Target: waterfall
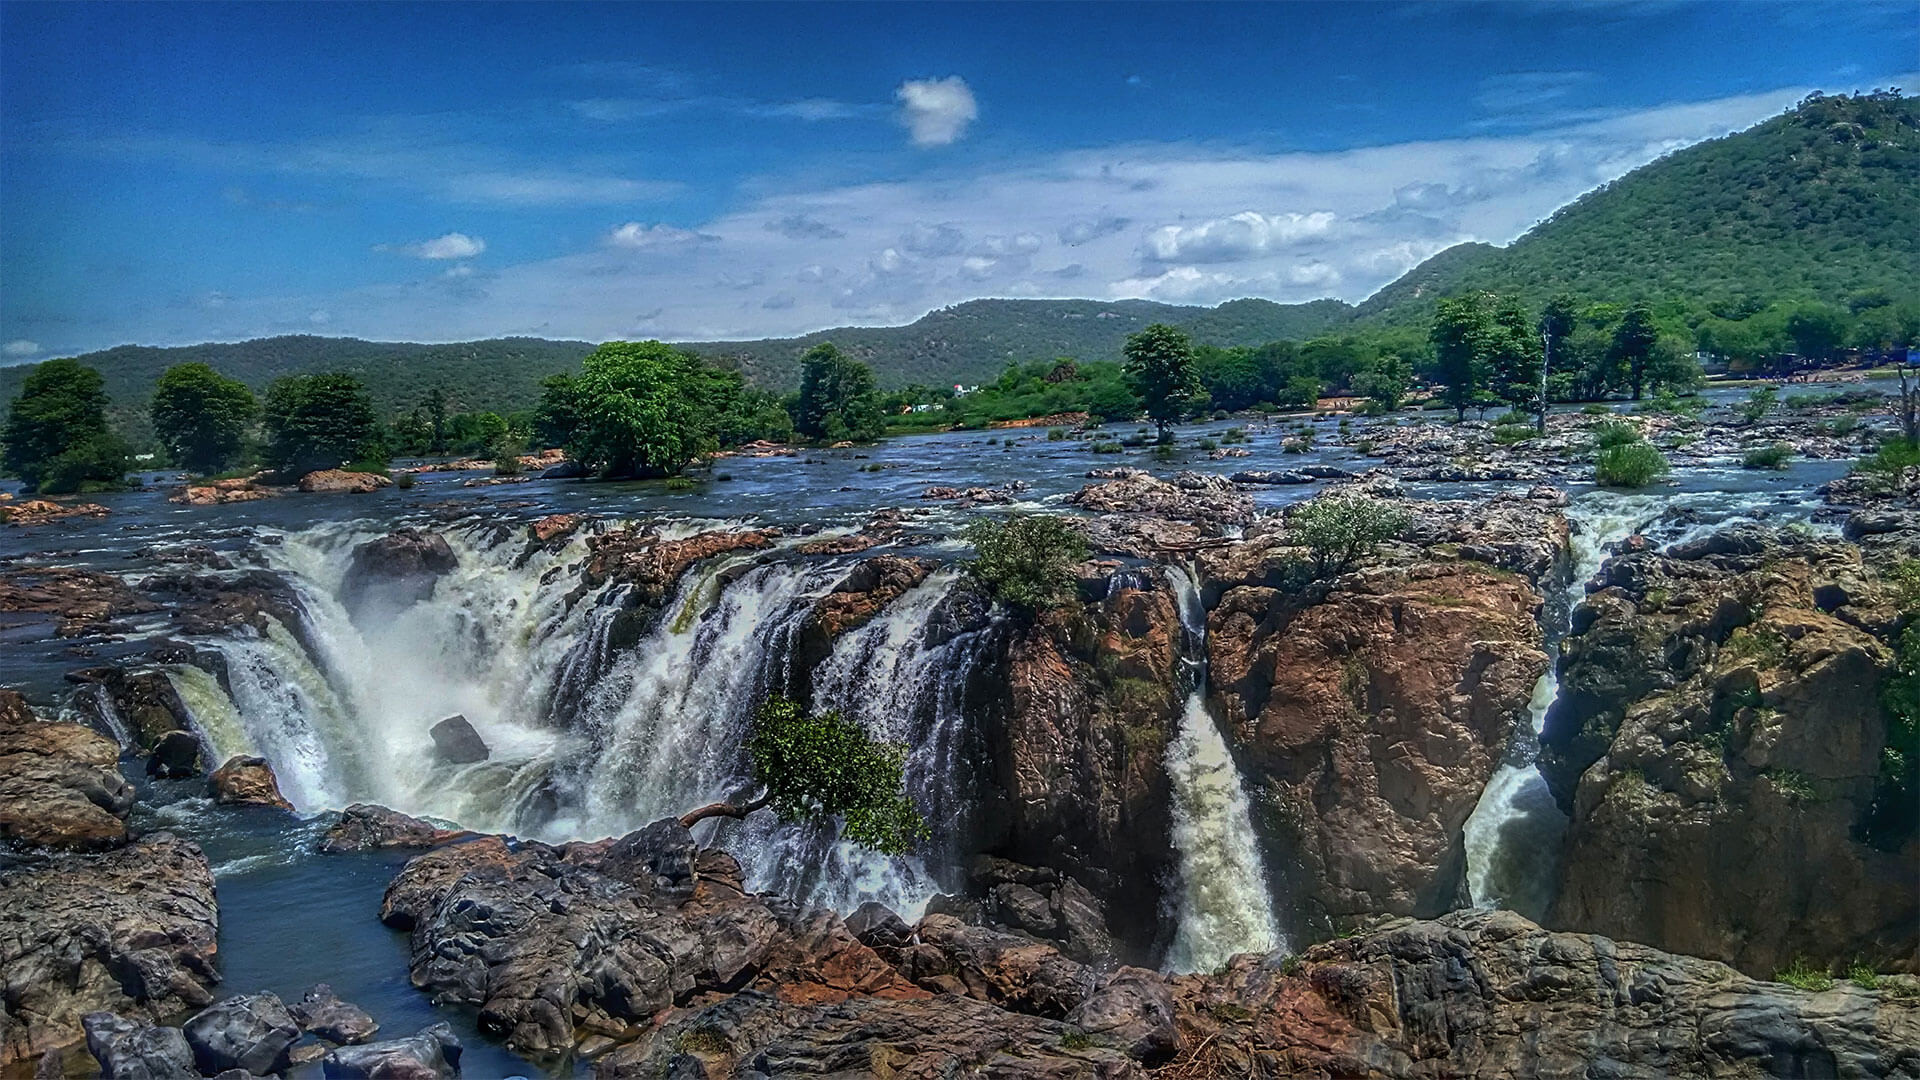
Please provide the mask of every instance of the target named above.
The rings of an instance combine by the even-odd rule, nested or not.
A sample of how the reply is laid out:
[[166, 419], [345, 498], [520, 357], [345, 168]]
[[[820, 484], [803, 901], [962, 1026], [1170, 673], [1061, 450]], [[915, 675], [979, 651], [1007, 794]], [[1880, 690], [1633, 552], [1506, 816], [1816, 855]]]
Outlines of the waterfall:
[[1169, 568], [1166, 575], [1174, 590], [1183, 629], [1182, 681], [1188, 692], [1177, 735], [1167, 749], [1166, 766], [1173, 793], [1173, 837], [1180, 867], [1175, 934], [1164, 964], [1169, 972], [1215, 971], [1236, 953], [1268, 951], [1283, 946], [1241, 776], [1205, 700], [1205, 614], [1194, 578], [1183, 569]]
[[[270, 622], [265, 633], [209, 640], [227, 659], [227, 687], [197, 667], [168, 672], [217, 756], [256, 752], [273, 762], [285, 795], [303, 812], [367, 801], [473, 828], [559, 841], [617, 835], [704, 803], [738, 795], [752, 783], [744, 748], [754, 709], [765, 695], [794, 685], [796, 643], [818, 603], [845, 579], [856, 560], [783, 556], [779, 549], [718, 556], [685, 574], [656, 614], [634, 611], [624, 583], [580, 591], [581, 539], [527, 558], [489, 524], [443, 529], [459, 563], [426, 598], [383, 622], [356, 623], [336, 596], [355, 547], [379, 533], [328, 524], [285, 536], [263, 556], [299, 593], [306, 618], [298, 630]], [[742, 860], [753, 886], [846, 909], [875, 898], [913, 918], [933, 895], [962, 881], [980, 751], [961, 709], [964, 686], [984, 651], [990, 625], [953, 627], [945, 609], [958, 574], [938, 570], [859, 628], [840, 636], [811, 676], [815, 707], [838, 709], [880, 738], [905, 743], [907, 790], [927, 815], [934, 843], [911, 858], [886, 858], [835, 840], [829, 828], [781, 825], [769, 815], [702, 826]], [[454, 766], [435, 754], [429, 731], [441, 718], [463, 714], [491, 749], [488, 761]], [[703, 530], [679, 524], [675, 536]]]

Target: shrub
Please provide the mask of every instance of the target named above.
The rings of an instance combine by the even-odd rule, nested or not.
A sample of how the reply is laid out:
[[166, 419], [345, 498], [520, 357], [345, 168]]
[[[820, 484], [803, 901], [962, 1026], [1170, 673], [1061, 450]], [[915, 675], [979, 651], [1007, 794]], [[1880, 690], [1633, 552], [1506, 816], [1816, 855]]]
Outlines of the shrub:
[[1494, 429], [1493, 435], [1495, 442], [1501, 445], [1510, 445], [1538, 438], [1538, 433], [1532, 426], [1508, 424], [1502, 424]]
[[1786, 468], [1792, 455], [1792, 447], [1783, 443], [1776, 443], [1769, 446], [1757, 448], [1749, 451], [1743, 456], [1742, 466], [1747, 469], [1761, 469], [1782, 470]]
[[1115, 454], [1123, 452], [1124, 448], [1123, 444], [1116, 441], [1106, 440], [1092, 442], [1089, 447], [1090, 451], [1097, 454]]
[[1609, 415], [1613, 412], [1612, 408], [1603, 404], [1595, 403], [1584, 406], [1582, 410], [1583, 414], [1593, 416], [1600, 416]]
[[666, 479], [664, 485], [668, 491], [682, 492], [691, 490], [696, 486], [693, 479], [682, 476], [674, 476]]
[[1856, 985], [1865, 990], [1876, 990], [1879, 985], [1879, 976], [1872, 966], [1860, 960], [1856, 959], [1849, 967], [1847, 977]]
[[1824, 991], [1832, 988], [1834, 981], [1831, 975], [1827, 970], [1813, 966], [1805, 957], [1796, 957], [1788, 967], [1776, 972], [1774, 980], [1803, 990], [1817, 992]]
[[1822, 425], [1823, 429], [1829, 434], [1836, 437], [1844, 437], [1850, 435], [1859, 430], [1862, 425], [1860, 418], [1855, 415], [1848, 414], [1832, 418]]
[[1314, 580], [1328, 580], [1344, 573], [1360, 560], [1372, 554], [1381, 542], [1392, 538], [1405, 529], [1410, 519], [1406, 511], [1390, 503], [1364, 496], [1322, 496], [1296, 507], [1286, 520], [1286, 530], [1291, 541], [1309, 550], [1307, 569]]
[[414, 487], [416, 482], [416, 475], [411, 472], [402, 472], [393, 476], [394, 486], [401, 490], [408, 490]]
[[1638, 428], [1631, 423], [1623, 420], [1608, 420], [1595, 425], [1589, 430], [1595, 450], [1602, 450], [1642, 442], [1642, 436]]
[[1057, 428], [1048, 428], [1047, 437], [1047, 441], [1064, 441], [1067, 436], [1065, 429]]
[[800, 704], [779, 696], [767, 700], [757, 712], [747, 748], [755, 777], [764, 792], [753, 803], [716, 812], [724, 816], [743, 816], [762, 806], [770, 806], [784, 823], [840, 817], [843, 836], [849, 841], [886, 854], [904, 854], [929, 834], [925, 822], [905, 793], [903, 777], [904, 746], [876, 741], [858, 724], [832, 711], [808, 714]]
[[1737, 408], [1738, 415], [1749, 424], [1757, 422], [1773, 411], [1778, 403], [1778, 394], [1775, 388], [1768, 386], [1756, 389], [1750, 393], [1746, 401]]
[[1073, 569], [1088, 556], [1087, 542], [1062, 518], [1047, 515], [1013, 516], [1003, 522], [983, 519], [970, 523], [962, 537], [975, 548], [976, 558], [966, 564], [965, 571], [999, 602], [1028, 617], [1059, 602], [1074, 585]]
[[1222, 434], [1220, 441], [1224, 444], [1235, 444], [1247, 442], [1248, 438], [1244, 429], [1239, 427], [1227, 428]]
[[1644, 442], [1606, 447], [1596, 457], [1595, 480], [1601, 486], [1631, 488], [1642, 487], [1669, 474], [1670, 465], [1658, 449]]
[[1199, 450], [1205, 452], [1210, 452], [1219, 448], [1219, 443], [1210, 438], [1203, 438], [1198, 441], [1196, 445]]

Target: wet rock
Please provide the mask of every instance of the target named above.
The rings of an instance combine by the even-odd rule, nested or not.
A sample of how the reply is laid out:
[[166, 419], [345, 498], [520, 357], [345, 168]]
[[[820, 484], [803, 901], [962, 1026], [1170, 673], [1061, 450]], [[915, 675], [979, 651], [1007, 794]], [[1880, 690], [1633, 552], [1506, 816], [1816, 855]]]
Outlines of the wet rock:
[[893, 911], [877, 901], [867, 901], [846, 918], [847, 929], [858, 940], [897, 966], [897, 958], [901, 950], [913, 943], [913, 929]]
[[357, 545], [339, 588], [340, 601], [357, 617], [370, 616], [390, 617], [415, 604], [431, 598], [441, 577], [457, 568], [458, 560], [445, 538], [438, 533], [403, 527], [383, 537]]
[[1213, 524], [1243, 524], [1251, 518], [1253, 510], [1252, 500], [1239, 492], [1227, 477], [1208, 474], [1185, 473], [1171, 483], [1136, 470], [1099, 483], [1087, 485], [1066, 500], [1072, 505], [1098, 513], [1143, 514], [1173, 520]]
[[1561, 690], [1543, 730], [1542, 773], [1571, 818], [1553, 924], [1716, 959], [1765, 978], [1801, 957], [1824, 967], [1865, 957], [1896, 970], [1920, 970], [1920, 845], [1896, 798], [1882, 788], [1881, 768], [1890, 728], [1881, 700], [1895, 669], [1891, 646], [1900, 627], [1894, 587], [1854, 544], [1740, 527], [1667, 552], [1634, 549], [1608, 560], [1563, 646]]
[[1100, 1044], [1116, 1047], [1132, 1058], [1147, 1063], [1160, 1063], [1173, 1055], [1180, 1044], [1175, 1018], [1175, 1003], [1167, 980], [1159, 973], [1135, 967], [1122, 967], [1106, 978], [1100, 987], [1079, 1003], [1065, 1018], [1068, 1025], [1081, 1031]]
[[0, 1068], [35, 1059], [52, 1048], [73, 1044], [83, 1038], [82, 1017], [107, 1011], [140, 1023], [158, 1023], [207, 1004], [218, 978], [214, 959], [218, 920], [213, 877], [199, 848], [168, 833], [157, 833], [100, 856], [65, 855], [0, 871], [0, 1042]]
[[64, 677], [70, 684], [98, 686], [114, 715], [100, 718], [103, 727], [125, 733], [132, 750], [145, 751], [155, 746], [167, 733], [192, 727], [192, 718], [166, 674], [160, 671], [131, 671], [116, 667], [95, 667], [68, 672]]
[[275, 807], [291, 811], [294, 807], [279, 791], [276, 777], [269, 762], [262, 757], [241, 755], [231, 758], [209, 776], [209, 790], [215, 802], [222, 805], [251, 805]]
[[300, 1002], [288, 1007], [288, 1012], [303, 1031], [335, 1044], [344, 1045], [367, 1043], [380, 1027], [366, 1011], [339, 998], [330, 985], [322, 983], [305, 992]]
[[72, 851], [95, 851], [118, 846], [127, 839], [125, 819], [133, 804], [134, 792], [118, 769], [119, 748], [113, 741], [84, 726], [16, 719], [0, 725], [0, 838], [13, 845]]
[[300, 491], [308, 493], [339, 493], [366, 494], [391, 485], [393, 481], [388, 477], [379, 473], [356, 472], [337, 469], [312, 471], [300, 477], [297, 485]]
[[543, 544], [551, 543], [571, 536], [585, 521], [584, 515], [573, 513], [557, 513], [540, 518], [529, 525], [529, 534], [536, 541]]
[[182, 1029], [200, 1071], [209, 1075], [237, 1068], [259, 1077], [284, 1071], [289, 1067], [288, 1052], [302, 1031], [276, 994], [264, 992], [227, 998], [203, 1010], [184, 1022]]
[[173, 779], [199, 776], [203, 771], [201, 740], [191, 732], [175, 730], [166, 734], [154, 745], [145, 767], [148, 776], [164, 779]]
[[1319, 478], [1301, 470], [1249, 470], [1233, 473], [1229, 478], [1234, 484], [1258, 486], [1273, 486], [1302, 485], [1316, 482]]
[[107, 508], [98, 504], [61, 502], [47, 499], [28, 499], [19, 501], [0, 501], [0, 520], [11, 526], [29, 526], [42, 525], [77, 517], [104, 517], [110, 512]]
[[279, 575], [262, 569], [221, 575], [174, 572], [152, 575], [140, 581], [141, 591], [164, 600], [181, 633], [197, 636], [212, 636], [243, 627], [264, 635], [275, 621], [299, 638], [304, 632], [304, 608], [294, 588]]
[[1084, 998], [1091, 984], [1088, 967], [1061, 954], [1054, 946], [1027, 936], [965, 923], [948, 915], [928, 915], [915, 929], [917, 944], [903, 951], [898, 968], [922, 988], [938, 993], [960, 993], [1012, 1011], [1058, 1019], [1070, 1013]]
[[432, 848], [475, 836], [471, 832], [447, 829], [375, 804], [353, 804], [343, 811], [339, 819], [328, 828], [317, 849], [323, 854], [336, 854], [383, 849]]
[[931, 486], [922, 491], [919, 497], [924, 500], [950, 501], [957, 502], [962, 508], [983, 505], [1003, 505], [1015, 502], [1015, 492], [1002, 488], [987, 488], [978, 486], [963, 488], [940, 486]]
[[1842, 533], [1846, 538], [1857, 542], [1867, 537], [1898, 533], [1903, 533], [1909, 536], [1920, 536], [1920, 510], [1868, 509], [1855, 511], [1848, 516], [1842, 526]]
[[613, 579], [633, 586], [639, 603], [650, 606], [659, 605], [672, 591], [683, 574], [696, 563], [729, 552], [764, 549], [772, 544], [777, 533], [767, 530], [718, 530], [676, 540], [665, 539], [658, 533], [629, 528], [593, 536], [588, 542], [591, 553], [582, 576], [587, 587], [597, 587]]
[[982, 898], [977, 921], [1005, 926], [1055, 944], [1064, 954], [1087, 963], [1098, 963], [1115, 955], [1115, 943], [1107, 927], [1104, 906], [1099, 898], [1073, 878], [1047, 867], [1028, 866], [984, 855], [975, 859], [970, 875], [974, 891]]
[[82, 1022], [89, 1051], [98, 1063], [104, 1080], [200, 1080], [193, 1053], [180, 1029], [136, 1023], [106, 1011], [84, 1015]]
[[441, 759], [452, 764], [469, 764], [487, 760], [490, 756], [490, 749], [465, 716], [456, 714], [441, 721], [432, 727], [429, 734]]
[[113, 620], [127, 615], [151, 613], [160, 609], [161, 605], [137, 593], [118, 577], [94, 571], [47, 567], [35, 567], [0, 572], [0, 611], [44, 615], [56, 624], [56, 634], [61, 637], [78, 637], [102, 631]]
[[188, 485], [169, 497], [169, 502], [194, 506], [215, 505], [252, 501], [272, 497], [279, 493], [272, 488], [260, 485], [252, 478], [229, 478], [201, 485]]
[[341, 1047], [328, 1052], [323, 1060], [323, 1072], [327, 1080], [437, 1080], [460, 1075], [459, 1064], [463, 1048], [449, 1025], [443, 1022], [433, 1025], [410, 1037], [359, 1046]]
[[0, 730], [23, 724], [35, 722], [37, 718], [24, 696], [12, 689], [0, 688]]
[[538, 474], [537, 479], [578, 479], [591, 475], [592, 470], [582, 462], [568, 459], [545, 468]]

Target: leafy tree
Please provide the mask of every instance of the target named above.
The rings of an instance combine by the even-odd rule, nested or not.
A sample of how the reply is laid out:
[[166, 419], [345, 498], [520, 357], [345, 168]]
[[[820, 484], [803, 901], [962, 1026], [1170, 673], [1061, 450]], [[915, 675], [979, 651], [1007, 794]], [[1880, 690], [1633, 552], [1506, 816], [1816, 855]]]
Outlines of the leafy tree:
[[348, 373], [284, 376], [269, 387], [262, 410], [268, 435], [266, 462], [281, 473], [299, 475], [320, 469], [335, 468], [348, 461], [377, 454], [377, 423], [370, 397], [360, 381]]
[[799, 397], [794, 417], [794, 431], [808, 438], [830, 442], [847, 440], [872, 441], [884, 434], [884, 420], [872, 370], [868, 365], [846, 356], [829, 341], [813, 347], [803, 356]]
[[717, 802], [682, 815], [680, 823], [687, 828], [713, 817], [743, 818], [761, 809], [771, 807], [782, 822], [841, 820], [844, 838], [887, 855], [906, 854], [929, 835], [925, 821], [906, 794], [904, 783], [904, 746], [875, 741], [862, 727], [832, 711], [808, 713], [799, 702], [777, 696], [767, 699], [756, 712], [747, 748], [758, 792], [743, 803]]
[[131, 462], [126, 444], [108, 428], [107, 413], [109, 401], [100, 372], [71, 359], [56, 359], [36, 365], [23, 382], [21, 393], [13, 400], [3, 435], [5, 468], [22, 479], [26, 490], [52, 494], [72, 492], [96, 486], [115, 486], [122, 482]]
[[584, 360], [582, 374], [566, 386], [575, 422], [565, 443], [570, 456], [607, 477], [678, 475], [691, 461], [718, 448], [712, 385], [699, 358], [656, 341], [604, 343]]
[[1324, 581], [1338, 577], [1375, 551], [1379, 544], [1400, 534], [1408, 525], [1410, 518], [1406, 511], [1385, 501], [1364, 496], [1322, 496], [1296, 506], [1286, 517], [1286, 533], [1291, 541], [1308, 549], [1307, 571], [1313, 580]]
[[448, 421], [449, 417], [446, 393], [442, 387], [435, 386], [428, 393], [424, 403], [427, 423], [431, 434], [426, 452], [434, 454], [446, 454], [449, 449]]
[[1441, 300], [1435, 312], [1430, 338], [1434, 350], [1437, 376], [1445, 385], [1443, 400], [1456, 411], [1456, 418], [1463, 420], [1467, 408], [1474, 403], [1477, 394], [1485, 389], [1488, 380], [1487, 357], [1488, 318], [1483, 297], [1477, 293]]
[[1563, 292], [1551, 298], [1544, 307], [1536, 328], [1542, 341], [1541, 398], [1537, 405], [1537, 430], [1545, 433], [1548, 403], [1555, 398], [1555, 374], [1571, 369], [1563, 353], [1564, 347], [1577, 327], [1578, 322], [1577, 305], [1572, 296]]
[[1842, 309], [1828, 304], [1806, 304], [1795, 309], [1787, 316], [1784, 327], [1787, 335], [1793, 342], [1795, 351], [1803, 358], [1815, 361], [1826, 360], [1842, 346], [1847, 332], [1847, 313]]
[[1491, 389], [1498, 399], [1517, 409], [1529, 407], [1538, 399], [1542, 358], [1541, 343], [1532, 320], [1517, 302], [1509, 299], [1500, 301], [1492, 312], [1486, 325], [1487, 367]]
[[1614, 332], [1610, 351], [1612, 358], [1625, 369], [1632, 400], [1641, 401], [1647, 380], [1648, 366], [1659, 338], [1659, 330], [1654, 321], [1652, 309], [1644, 301], [1629, 307]]
[[1367, 397], [1385, 411], [1398, 409], [1411, 384], [1412, 374], [1411, 366], [1397, 354], [1387, 354], [1373, 358], [1352, 378], [1351, 387], [1355, 392]]
[[1189, 403], [1202, 388], [1194, 369], [1194, 351], [1190, 340], [1184, 332], [1165, 324], [1156, 323], [1128, 337], [1124, 349], [1125, 361], [1124, 368], [1136, 392], [1145, 404], [1145, 412], [1157, 424], [1160, 442], [1171, 442], [1171, 426], [1183, 417]]
[[1763, 419], [1778, 406], [1778, 391], [1772, 386], [1764, 386], [1752, 390], [1745, 401], [1736, 410], [1746, 423], [1756, 423]]
[[243, 383], [223, 376], [204, 363], [186, 363], [169, 368], [159, 379], [150, 409], [155, 433], [179, 465], [191, 472], [206, 475], [220, 472], [235, 465], [244, 449], [248, 433], [260, 410], [254, 395]]
[[995, 599], [1028, 617], [1060, 601], [1073, 586], [1073, 569], [1086, 559], [1088, 550], [1085, 540], [1060, 517], [1045, 515], [1011, 517], [1003, 522], [983, 518], [970, 523], [962, 537], [975, 548], [976, 558], [966, 565], [967, 574], [982, 584]]

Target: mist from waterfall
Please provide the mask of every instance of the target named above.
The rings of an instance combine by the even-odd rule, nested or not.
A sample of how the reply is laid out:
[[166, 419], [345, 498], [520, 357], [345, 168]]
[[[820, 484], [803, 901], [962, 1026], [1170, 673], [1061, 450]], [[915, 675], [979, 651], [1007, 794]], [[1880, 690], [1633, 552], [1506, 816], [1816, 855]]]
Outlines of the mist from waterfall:
[[[615, 836], [710, 801], [737, 796], [753, 784], [743, 749], [755, 707], [767, 693], [790, 686], [795, 634], [854, 564], [849, 559], [722, 555], [689, 571], [632, 644], [611, 641], [630, 587], [618, 583], [584, 591], [576, 570], [587, 551], [583, 538], [528, 554], [489, 524], [442, 529], [459, 562], [428, 597], [387, 620], [354, 619], [337, 597], [355, 546], [380, 534], [341, 526], [318, 526], [262, 547], [269, 564], [296, 588], [304, 611], [303, 625], [207, 642], [225, 656], [225, 683], [199, 668], [176, 668], [169, 675], [217, 758], [252, 752], [272, 761], [285, 794], [302, 813], [367, 801], [477, 829], [557, 841]], [[972, 804], [970, 737], [959, 697], [988, 631], [947, 629], [939, 616], [957, 575], [941, 570], [892, 603], [867, 625], [839, 637], [813, 675], [815, 707], [839, 709], [879, 737], [907, 745], [907, 791], [927, 814], [935, 839], [927, 851], [905, 859], [880, 856], [834, 840], [832, 829], [757, 819], [701, 826], [742, 860], [752, 886], [847, 909], [877, 899], [913, 919], [935, 893], [955, 885]], [[429, 731], [455, 713], [465, 716], [492, 751], [487, 761], [455, 766], [437, 756]]]
[[1242, 778], [1205, 700], [1205, 615], [1196, 583], [1186, 570], [1170, 567], [1166, 575], [1175, 593], [1183, 631], [1182, 681], [1188, 693], [1177, 733], [1167, 750], [1166, 766], [1172, 790], [1173, 837], [1179, 865], [1175, 933], [1163, 966], [1171, 972], [1215, 971], [1236, 953], [1268, 951], [1283, 945]]

